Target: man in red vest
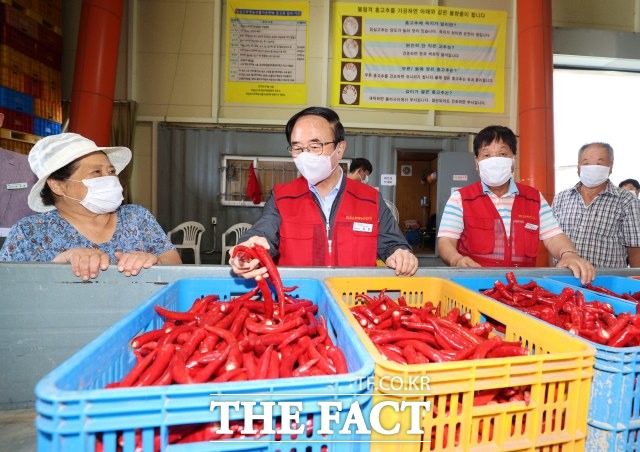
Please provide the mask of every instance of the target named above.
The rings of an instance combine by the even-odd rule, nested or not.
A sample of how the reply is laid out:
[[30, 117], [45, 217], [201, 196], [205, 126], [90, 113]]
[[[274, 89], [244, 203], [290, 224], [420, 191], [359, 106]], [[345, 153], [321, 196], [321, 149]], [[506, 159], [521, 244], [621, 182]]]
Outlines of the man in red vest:
[[[412, 276], [417, 271], [418, 262], [387, 205], [375, 188], [348, 178], [338, 164], [346, 149], [344, 130], [337, 114], [331, 109], [320, 107], [309, 107], [293, 116], [286, 125], [285, 132], [289, 145], [288, 149], [301, 176], [289, 183], [276, 185], [264, 206], [263, 215], [240, 239], [242, 246], [257, 243], [267, 248], [279, 266], [375, 266], [378, 257], [398, 275]], [[266, 272], [265, 268], [257, 268], [257, 260], [247, 263], [232, 257], [230, 264], [234, 272], [246, 278], [253, 278]]]
[[590, 263], [579, 256], [574, 245], [562, 230], [543, 196], [537, 189], [514, 181], [512, 176], [517, 146], [516, 136], [509, 128], [500, 126], [489, 126], [478, 133], [473, 142], [476, 165], [481, 181], [467, 186], [453, 193], [446, 204], [438, 233], [438, 252], [443, 262], [455, 267], [535, 267], [539, 241], [542, 240], [549, 253], [558, 261], [557, 267], [569, 268], [584, 284], [595, 279], [595, 269]]

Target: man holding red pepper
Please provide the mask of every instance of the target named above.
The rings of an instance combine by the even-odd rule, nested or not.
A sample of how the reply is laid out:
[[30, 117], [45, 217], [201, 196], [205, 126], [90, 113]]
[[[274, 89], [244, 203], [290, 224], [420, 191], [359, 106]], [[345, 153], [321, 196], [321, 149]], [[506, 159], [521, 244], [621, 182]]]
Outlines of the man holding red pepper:
[[541, 239], [551, 255], [559, 261], [556, 266], [569, 269], [585, 284], [595, 279], [595, 269], [590, 263], [579, 256], [573, 244], [559, 226], [547, 202], [537, 189], [514, 181], [512, 176], [517, 146], [516, 136], [509, 128], [500, 126], [489, 126], [479, 132], [473, 143], [477, 169], [482, 180], [454, 192], [446, 204], [438, 233], [438, 252], [442, 260], [450, 266], [461, 267], [533, 267], [536, 263], [538, 244]]
[[[285, 266], [375, 266], [378, 257], [398, 275], [412, 276], [417, 271], [418, 262], [387, 205], [376, 189], [346, 177], [338, 163], [343, 156], [346, 148], [344, 129], [337, 114], [331, 109], [320, 107], [309, 107], [293, 116], [287, 123], [285, 130], [289, 151], [299, 172], [303, 175], [290, 183], [276, 185], [265, 205], [262, 217], [240, 238], [241, 245], [248, 246], [257, 243], [268, 249], [278, 265]], [[258, 259], [248, 262], [233, 256], [229, 261], [234, 272], [248, 279], [263, 274], [268, 270], [259, 267]]]

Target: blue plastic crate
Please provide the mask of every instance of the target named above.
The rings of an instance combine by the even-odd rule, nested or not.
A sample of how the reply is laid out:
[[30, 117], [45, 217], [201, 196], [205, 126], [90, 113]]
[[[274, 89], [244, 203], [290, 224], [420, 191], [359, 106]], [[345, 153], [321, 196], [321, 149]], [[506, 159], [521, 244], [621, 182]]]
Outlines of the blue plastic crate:
[[13, 110], [31, 115], [34, 113], [34, 103], [33, 96], [28, 95], [5, 87], [0, 86], [0, 107], [4, 107]]
[[34, 117], [33, 132], [34, 134], [42, 137], [61, 133], [62, 128], [62, 124], [42, 118]]
[[[120, 380], [133, 366], [135, 359], [129, 345], [130, 339], [139, 333], [160, 327], [164, 321], [154, 310], [154, 305], [181, 311], [187, 310], [195, 299], [203, 295], [218, 294], [223, 301], [247, 292], [256, 284], [253, 280], [225, 278], [191, 278], [178, 280], [165, 287], [41, 380], [36, 387], [37, 435], [38, 451], [95, 451], [100, 435], [104, 452], [134, 451], [137, 436], [142, 438], [142, 451], [154, 451], [154, 433], [159, 431], [162, 450], [218, 450], [284, 451], [293, 449], [314, 452], [326, 445], [333, 450], [369, 451], [370, 434], [337, 434], [352, 403], [358, 402], [366, 419], [372, 407], [372, 389], [369, 384], [374, 372], [374, 362], [322, 281], [310, 279], [284, 279], [285, 286], [299, 286], [292, 295], [311, 300], [319, 306], [318, 313], [326, 318], [329, 332], [333, 340], [345, 353], [349, 374], [314, 377], [283, 378], [270, 380], [110, 389], [102, 389], [108, 383]], [[257, 440], [238, 440], [167, 445], [169, 426], [218, 422], [220, 410], [209, 411], [212, 400], [268, 402], [302, 401], [301, 423], [311, 416], [316, 427], [320, 425], [320, 401], [341, 401], [345, 410], [339, 414], [340, 423], [335, 424], [334, 434], [326, 437], [318, 435], [315, 428], [311, 436], [299, 435], [294, 443], [291, 435], [266, 435]], [[231, 409], [229, 419], [244, 419], [243, 413]], [[273, 415], [280, 414], [276, 404]]]
[[[640, 291], [640, 280], [626, 277], [616, 276], [597, 276], [592, 283], [593, 286], [599, 286], [621, 295], [625, 293], [630, 295], [639, 291]], [[579, 288], [584, 291], [589, 290], [583, 287], [579, 279], [572, 276], [545, 276], [545, 279], [549, 279], [573, 286]], [[633, 302], [630, 299], [625, 301]], [[592, 291], [596, 293], [600, 292]]]
[[[614, 451], [623, 450], [640, 450], [640, 382], [636, 381], [640, 374], [640, 346], [620, 348], [609, 347], [580, 338], [596, 347], [596, 353], [588, 416], [588, 429], [586, 447], [587, 451], [598, 452], [606, 450]], [[583, 293], [587, 302], [598, 300], [611, 304], [616, 314], [627, 312], [635, 314], [637, 306], [631, 302], [590, 291], [584, 289]], [[492, 288], [497, 279], [507, 284], [506, 278], [450, 278], [455, 282], [474, 291], [479, 291]], [[518, 277], [518, 282], [524, 284], [532, 280], [545, 289], [558, 294], [567, 284], [548, 278], [532, 278]]]

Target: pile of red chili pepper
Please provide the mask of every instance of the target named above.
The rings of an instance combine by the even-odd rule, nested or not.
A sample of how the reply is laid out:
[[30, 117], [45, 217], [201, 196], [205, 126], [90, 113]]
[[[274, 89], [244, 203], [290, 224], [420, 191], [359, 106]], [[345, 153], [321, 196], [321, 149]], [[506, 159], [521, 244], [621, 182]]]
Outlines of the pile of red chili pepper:
[[351, 307], [351, 312], [380, 352], [386, 359], [403, 364], [423, 364], [431, 362], [442, 362], [462, 360], [529, 355], [529, 351], [518, 342], [505, 341], [499, 336], [488, 337], [493, 328], [491, 324], [487, 322], [471, 325], [469, 312], [462, 313], [459, 308], [455, 307], [442, 317], [439, 306], [429, 302], [420, 307], [408, 306], [403, 296], [399, 296], [397, 301], [389, 297], [383, 289], [378, 296], [370, 296], [366, 294], [356, 294], [356, 302], [362, 302]]
[[493, 288], [481, 291], [483, 294], [579, 336], [603, 345], [614, 347], [624, 347], [640, 345], [640, 315], [624, 312], [616, 315], [612, 306], [608, 303], [596, 300], [587, 302], [582, 291], [568, 287], [564, 287], [559, 294], [548, 291], [532, 280], [525, 284], [519, 284], [513, 272], [506, 272], [507, 285], [499, 280], [495, 281]]
[[[458, 307], [454, 307], [447, 313], [442, 315], [440, 306], [428, 301], [420, 307], [408, 306], [403, 296], [399, 296], [397, 300], [389, 297], [383, 289], [378, 296], [370, 296], [366, 294], [357, 294], [355, 298], [356, 304], [349, 309], [384, 358], [398, 363], [407, 365], [475, 359], [512, 357], [529, 355], [529, 350], [519, 342], [505, 341], [498, 335], [490, 336], [494, 326], [487, 322], [472, 325], [470, 312], [462, 312]], [[531, 385], [513, 387], [493, 388], [474, 392], [473, 406], [477, 406], [521, 401], [528, 405], [531, 399]], [[438, 413], [438, 404], [433, 404], [433, 417], [449, 416], [451, 398], [447, 398], [444, 413]], [[435, 425], [431, 432], [431, 450], [437, 450]], [[455, 446], [459, 445], [461, 425], [456, 423]], [[444, 442], [441, 447], [447, 447], [448, 430], [449, 426], [445, 425]], [[456, 409], [459, 417], [462, 413], [462, 403], [458, 403]], [[478, 442], [482, 441], [480, 432]]]
[[[342, 350], [334, 344], [328, 333], [326, 321], [322, 315], [316, 316], [318, 308], [312, 301], [293, 297], [289, 294], [298, 287], [284, 287], [277, 268], [264, 248], [257, 245], [253, 247], [236, 246], [235, 253], [244, 253], [247, 259], [257, 258], [268, 271], [268, 278], [256, 278], [257, 286], [250, 291], [227, 302], [221, 301], [217, 295], [208, 295], [197, 299], [186, 312], [168, 310], [157, 305], [154, 310], [166, 320], [161, 327], [141, 334], [132, 339], [131, 346], [137, 358], [136, 364], [123, 379], [106, 387], [113, 388], [177, 384], [215, 383], [248, 380], [327, 375], [348, 373], [348, 366]], [[204, 428], [196, 435], [191, 428], [186, 428], [190, 437], [199, 436], [212, 428]], [[276, 307], [270, 285], [274, 287], [278, 303]], [[216, 439], [216, 435], [208, 435], [206, 440]], [[172, 442], [181, 442], [173, 434]], [[259, 291], [263, 300], [257, 299]]]
[[592, 283], [587, 283], [584, 287], [589, 290], [597, 292], [606, 295], [619, 298], [636, 303], [640, 302], [640, 291], [633, 293], [618, 293], [610, 290], [602, 286], [593, 285]]

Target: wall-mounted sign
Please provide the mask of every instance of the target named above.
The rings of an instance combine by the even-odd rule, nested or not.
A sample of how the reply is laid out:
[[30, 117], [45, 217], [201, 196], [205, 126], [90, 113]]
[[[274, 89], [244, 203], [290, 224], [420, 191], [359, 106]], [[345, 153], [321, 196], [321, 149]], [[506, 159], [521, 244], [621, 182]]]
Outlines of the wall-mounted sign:
[[337, 1], [333, 5], [333, 57], [331, 101], [332, 105], [387, 109], [423, 109], [484, 112], [504, 112], [504, 82], [507, 24], [507, 11], [482, 10], [428, 5], [403, 5], [390, 2], [383, 4], [350, 3]]
[[468, 175], [464, 174], [460, 175], [455, 175], [454, 173], [452, 180], [455, 181], [467, 181], [468, 179]]
[[396, 175], [394, 174], [381, 174], [381, 185], [386, 186], [395, 186], [396, 184]]
[[226, 102], [262, 103], [267, 104], [307, 104], [307, 28], [309, 17], [309, 3], [304, 1], [273, 2], [249, 0], [229, 0], [227, 6], [227, 30], [226, 72], [224, 93]]

